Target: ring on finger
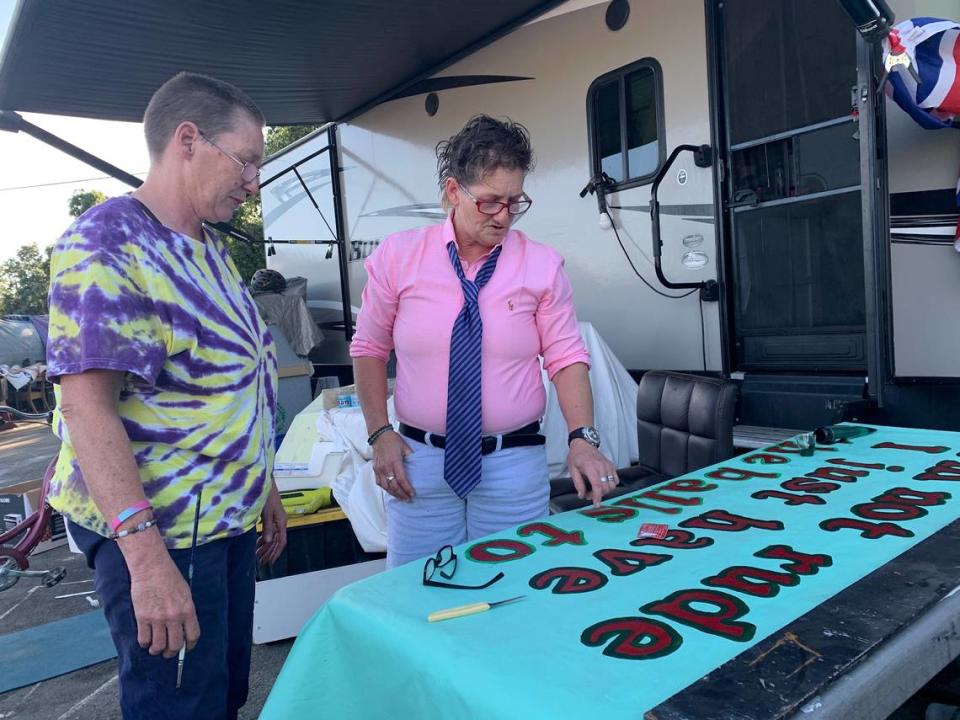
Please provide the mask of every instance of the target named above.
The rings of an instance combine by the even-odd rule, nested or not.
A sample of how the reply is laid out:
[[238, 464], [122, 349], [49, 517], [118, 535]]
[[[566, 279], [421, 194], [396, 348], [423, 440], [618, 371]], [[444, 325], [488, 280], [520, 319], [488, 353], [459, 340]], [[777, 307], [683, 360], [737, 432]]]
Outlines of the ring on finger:
[[390, 476], [386, 476], [385, 481], [388, 482], [394, 482], [396, 479], [397, 478], [393, 475], [388, 475]]

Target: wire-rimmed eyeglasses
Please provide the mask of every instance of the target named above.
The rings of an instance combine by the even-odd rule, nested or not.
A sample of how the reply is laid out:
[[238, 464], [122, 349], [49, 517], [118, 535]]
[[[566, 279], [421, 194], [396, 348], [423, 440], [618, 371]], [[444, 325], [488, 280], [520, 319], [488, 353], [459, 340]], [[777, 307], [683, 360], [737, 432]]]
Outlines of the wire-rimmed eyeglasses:
[[469, 197], [473, 200], [479, 212], [486, 215], [496, 215], [506, 208], [509, 214], [513, 216], [518, 216], [523, 214], [532, 206], [532, 200], [526, 196], [520, 199], [504, 202], [489, 200], [479, 200], [462, 185], [458, 183], [459, 188]]
[[224, 155], [239, 165], [241, 169], [240, 176], [245, 183], [249, 183], [259, 179], [262, 170], [255, 164], [251, 162], [245, 162], [232, 153], [224, 149], [202, 132], [198, 132], [201, 138]]
[[437, 574], [448, 580], [452, 578], [457, 568], [457, 557], [451, 545], [445, 545], [434, 556], [427, 559], [424, 566], [423, 575], [423, 585], [455, 589], [485, 589], [504, 577], [503, 572], [499, 572], [490, 580], [480, 585], [464, 585], [439, 581], [432, 578]]

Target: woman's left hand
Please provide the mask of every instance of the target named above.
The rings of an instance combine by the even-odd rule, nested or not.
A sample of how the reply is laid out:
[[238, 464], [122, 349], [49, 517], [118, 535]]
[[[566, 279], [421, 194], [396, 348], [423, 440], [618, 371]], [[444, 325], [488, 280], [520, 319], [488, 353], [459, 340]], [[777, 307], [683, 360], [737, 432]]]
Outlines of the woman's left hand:
[[603, 496], [609, 493], [620, 483], [613, 463], [595, 447], [581, 438], [576, 438], [570, 444], [567, 460], [568, 468], [579, 497], [584, 498], [589, 490], [593, 505], [598, 506]]
[[256, 555], [259, 562], [266, 565], [272, 564], [279, 556], [285, 547], [287, 540], [287, 518], [276, 483], [272, 481], [272, 486], [261, 515], [262, 525], [262, 533], [257, 542]]

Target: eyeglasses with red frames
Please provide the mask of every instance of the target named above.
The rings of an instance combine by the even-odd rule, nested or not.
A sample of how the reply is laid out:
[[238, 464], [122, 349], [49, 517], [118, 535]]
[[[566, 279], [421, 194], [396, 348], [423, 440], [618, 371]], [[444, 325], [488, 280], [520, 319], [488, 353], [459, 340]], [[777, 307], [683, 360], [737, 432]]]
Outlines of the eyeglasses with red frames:
[[240, 166], [240, 176], [244, 183], [249, 183], [260, 179], [261, 170], [257, 165], [251, 162], [245, 162], [232, 153], [224, 149], [202, 132], [202, 131], [198, 133], [202, 139], [230, 159]]
[[518, 216], [523, 214], [528, 211], [532, 204], [532, 200], [525, 196], [521, 199], [504, 202], [488, 200], [479, 200], [459, 182], [458, 186], [475, 204], [478, 211], [482, 214], [493, 216], [496, 215], [506, 208], [509, 214], [513, 216]]

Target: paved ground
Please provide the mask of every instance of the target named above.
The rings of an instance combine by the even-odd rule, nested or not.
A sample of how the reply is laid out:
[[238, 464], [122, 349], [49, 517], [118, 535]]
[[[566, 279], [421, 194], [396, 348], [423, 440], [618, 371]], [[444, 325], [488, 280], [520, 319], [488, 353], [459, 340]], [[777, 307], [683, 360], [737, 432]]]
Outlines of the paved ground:
[[[109, 661], [53, 679], [0, 695], [0, 720], [70, 720], [74, 719], [121, 720], [117, 700], [116, 661]], [[22, 580], [12, 588], [0, 594], [0, 636], [93, 610], [88, 597], [96, 598], [95, 594], [63, 598], [59, 596], [92, 590], [92, 572], [88, 570], [81, 556], [72, 553], [64, 546], [31, 557], [31, 569], [46, 569], [59, 566], [67, 568], [67, 576], [59, 585], [48, 589], [36, 582]], [[250, 697], [240, 716], [241, 720], [252, 720], [257, 717], [291, 646], [292, 640], [253, 647]], [[4, 660], [0, 656], [0, 669]]]
[[59, 439], [52, 433], [48, 425], [44, 424], [20, 422], [12, 429], [0, 431], [0, 488], [35, 479], [41, 479], [48, 463], [57, 454], [60, 444]]
[[[116, 661], [109, 661], [53, 679], [0, 695], [0, 720], [68, 720], [72, 719], [121, 720], [117, 700]], [[92, 575], [81, 555], [71, 553], [65, 545], [31, 557], [31, 569], [42, 570], [60, 566], [67, 570], [67, 575], [61, 583], [53, 588], [45, 588], [37, 582], [25, 579], [0, 595], [0, 636], [93, 610], [89, 598], [96, 598], [95, 594], [58, 597], [93, 590]], [[0, 431], [0, 488], [22, 482], [41, 478], [48, 462], [57, 453], [59, 442], [46, 425], [22, 423], [13, 429]], [[288, 641], [253, 647], [250, 699], [240, 715], [241, 720], [252, 720], [257, 717], [292, 644]], [[5, 660], [0, 656], [0, 674]]]

